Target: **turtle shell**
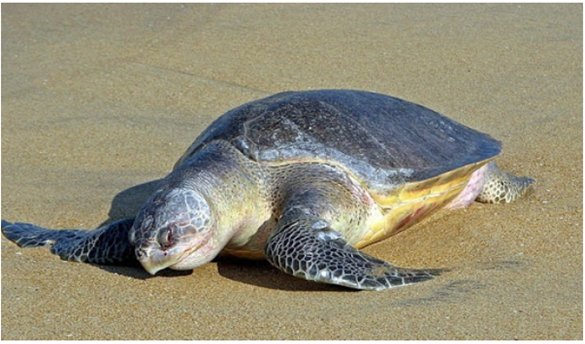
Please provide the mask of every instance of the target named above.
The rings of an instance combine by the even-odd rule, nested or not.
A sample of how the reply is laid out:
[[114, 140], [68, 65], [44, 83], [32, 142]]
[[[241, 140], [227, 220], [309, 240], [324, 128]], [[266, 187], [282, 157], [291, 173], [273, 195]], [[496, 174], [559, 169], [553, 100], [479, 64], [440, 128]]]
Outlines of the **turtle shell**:
[[[317, 91], [284, 92], [239, 106], [218, 118], [199, 136], [176, 165], [176, 167], [206, 144], [214, 140], [224, 140], [230, 142], [248, 157], [260, 163], [275, 164], [303, 161], [327, 162], [340, 166], [351, 172], [357, 179], [371, 191], [378, 194], [386, 194], [406, 184], [431, 179], [457, 169], [491, 159], [501, 152], [501, 144], [490, 136], [465, 126], [425, 107], [400, 99], [377, 93], [348, 90], [315, 90]], [[477, 168], [465, 169], [467, 175]]]

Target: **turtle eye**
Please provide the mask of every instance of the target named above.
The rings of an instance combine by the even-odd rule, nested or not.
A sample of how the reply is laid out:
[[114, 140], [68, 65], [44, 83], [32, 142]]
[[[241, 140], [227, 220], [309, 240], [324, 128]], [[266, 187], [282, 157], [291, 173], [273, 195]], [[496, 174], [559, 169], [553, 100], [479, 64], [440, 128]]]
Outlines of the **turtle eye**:
[[173, 246], [175, 240], [174, 235], [174, 225], [173, 227], [172, 225], [167, 228], [163, 229], [159, 235], [158, 240], [161, 247], [161, 249], [166, 250], [172, 246]]

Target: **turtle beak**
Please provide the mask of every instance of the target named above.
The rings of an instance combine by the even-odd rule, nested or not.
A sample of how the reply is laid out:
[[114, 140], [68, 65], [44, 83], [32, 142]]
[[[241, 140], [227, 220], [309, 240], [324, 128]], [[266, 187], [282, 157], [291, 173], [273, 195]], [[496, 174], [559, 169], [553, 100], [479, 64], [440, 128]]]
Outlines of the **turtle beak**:
[[152, 275], [154, 275], [159, 271], [164, 269], [164, 267], [160, 267], [148, 264], [147, 262], [143, 263], [142, 264], [142, 265], [146, 271], [150, 273]]
[[159, 271], [164, 269], [176, 263], [175, 259], [171, 259], [171, 255], [167, 255], [166, 252], [162, 252], [159, 250], [153, 249], [150, 247], [142, 247], [138, 248], [137, 247], [135, 252], [137, 259], [146, 271], [148, 271], [151, 275], [155, 275]]
[[136, 251], [136, 255], [143, 268], [152, 275], [154, 275], [159, 271], [163, 269], [164, 269], [164, 267], [153, 263], [153, 261], [149, 259], [148, 258], [146, 251], [145, 251], [141, 249], [137, 249]]

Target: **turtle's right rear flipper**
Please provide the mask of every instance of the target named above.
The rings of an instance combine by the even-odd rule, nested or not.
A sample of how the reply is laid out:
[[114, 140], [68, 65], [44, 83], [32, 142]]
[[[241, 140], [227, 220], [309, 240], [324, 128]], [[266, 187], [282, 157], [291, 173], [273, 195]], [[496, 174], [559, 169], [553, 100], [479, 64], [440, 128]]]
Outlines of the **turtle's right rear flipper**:
[[10, 240], [22, 247], [36, 247], [48, 245], [52, 245], [51, 252], [58, 255], [65, 260], [103, 264], [119, 264], [135, 262], [134, 250], [128, 239], [128, 233], [135, 219], [125, 219], [94, 230], [80, 230], [76, 229], [58, 230], [52, 230], [25, 223], [11, 223], [2, 219], [1, 225], [2, 233]]

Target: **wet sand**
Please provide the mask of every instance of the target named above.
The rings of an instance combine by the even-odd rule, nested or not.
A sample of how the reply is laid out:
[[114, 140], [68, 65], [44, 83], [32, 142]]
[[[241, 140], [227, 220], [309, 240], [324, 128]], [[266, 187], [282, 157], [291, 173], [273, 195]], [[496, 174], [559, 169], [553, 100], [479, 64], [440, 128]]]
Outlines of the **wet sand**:
[[504, 152], [498, 161], [503, 169], [538, 180], [531, 195], [513, 204], [492, 206], [476, 204], [462, 211], [444, 212], [390, 239], [366, 248], [366, 252], [405, 267], [446, 267], [454, 270], [431, 282], [382, 292], [358, 292], [307, 282], [284, 275], [264, 263], [214, 262], [189, 273], [169, 272], [153, 278], [138, 267], [113, 267], [64, 262], [45, 249], [20, 249], [2, 236], [2, 339], [583, 339], [583, 202], [582, 5], [238, 5], [37, 5], [3, 4], [2, 11], [2, 219], [24, 221], [50, 228], [96, 228], [105, 221], [131, 216], [155, 180], [164, 176], [197, 135], [213, 120], [234, 106], [281, 91], [327, 88], [348, 88], [376, 91], [420, 103], [503, 141]]

